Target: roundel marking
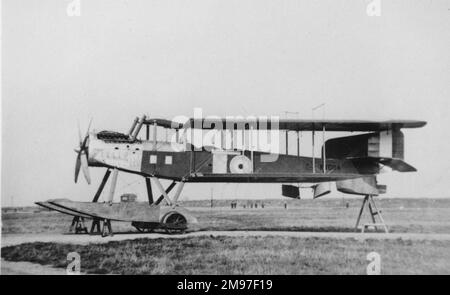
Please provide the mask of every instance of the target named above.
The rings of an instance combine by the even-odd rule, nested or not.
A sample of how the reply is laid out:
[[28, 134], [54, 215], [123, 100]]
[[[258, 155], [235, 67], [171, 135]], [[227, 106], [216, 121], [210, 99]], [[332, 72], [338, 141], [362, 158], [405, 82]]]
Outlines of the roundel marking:
[[229, 165], [230, 171], [232, 173], [242, 174], [245, 173], [251, 173], [252, 171], [252, 165], [251, 160], [247, 157], [243, 155], [239, 155], [232, 158]]

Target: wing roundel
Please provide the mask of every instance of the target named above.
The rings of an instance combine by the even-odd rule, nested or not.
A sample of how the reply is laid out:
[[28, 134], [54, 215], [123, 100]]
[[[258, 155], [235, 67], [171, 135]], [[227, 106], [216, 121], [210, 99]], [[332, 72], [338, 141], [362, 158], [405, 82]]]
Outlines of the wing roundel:
[[252, 165], [251, 160], [247, 157], [243, 155], [240, 155], [233, 157], [230, 162], [230, 172], [233, 173], [241, 174], [250, 173], [252, 172]]

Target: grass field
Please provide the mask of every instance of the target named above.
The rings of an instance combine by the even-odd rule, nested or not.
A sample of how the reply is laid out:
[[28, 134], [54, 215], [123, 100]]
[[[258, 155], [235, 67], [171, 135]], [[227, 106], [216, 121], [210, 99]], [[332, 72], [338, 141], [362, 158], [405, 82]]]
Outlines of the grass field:
[[[2, 248], [2, 258], [8, 261], [26, 261], [66, 268], [68, 252], [76, 251], [81, 254], [83, 272], [91, 273], [136, 274], [365, 274], [367, 264], [366, 257], [369, 252], [376, 251], [382, 256], [382, 274], [450, 274], [450, 242], [446, 241], [370, 240], [323, 238], [268, 237], [214, 237], [204, 236], [179, 239], [141, 239], [130, 241], [117, 241], [100, 244], [79, 245], [48, 243], [31, 243]], [[257, 208], [250, 209], [247, 201], [241, 201], [236, 209], [230, 209], [229, 201], [216, 201], [211, 209], [209, 201], [194, 201], [184, 203], [199, 220], [195, 230], [247, 230], [298, 231], [354, 231], [354, 225], [361, 203], [361, 199], [321, 199], [315, 200], [266, 200], [262, 209], [260, 201]], [[450, 233], [450, 199], [379, 199], [378, 204], [392, 232], [419, 233]], [[62, 214], [45, 211], [33, 212], [22, 212], [2, 213], [2, 235], [31, 234], [66, 233], [72, 218]], [[115, 232], [126, 232], [135, 231], [130, 224], [117, 222], [112, 224]], [[287, 209], [283, 208], [287, 201]], [[368, 221], [368, 216], [363, 220]]]
[[377, 240], [360, 241], [353, 239], [340, 240], [324, 238], [258, 237], [235, 238], [229, 237], [193, 237], [182, 239], [142, 239], [81, 246], [66, 244], [44, 243], [34, 243], [2, 248], [2, 258], [12, 261], [27, 261], [65, 268], [67, 264], [67, 253], [75, 251], [79, 253], [81, 258], [81, 271], [85, 273], [104, 274], [365, 274], [368, 262], [365, 258], [369, 252], [375, 251], [381, 255], [381, 274], [450, 274], [450, 242], [427, 241]]
[[[211, 209], [209, 201], [196, 201], [186, 202], [182, 205], [187, 206], [198, 220], [195, 230], [274, 230], [317, 231], [353, 231], [357, 215], [361, 205], [361, 198], [341, 200], [335, 199], [301, 200], [265, 200], [263, 209], [260, 200], [258, 208], [242, 208], [249, 201], [240, 201], [237, 209], [230, 209], [229, 201], [216, 201]], [[378, 203], [384, 217], [392, 232], [437, 233], [450, 233], [450, 199], [379, 199]], [[2, 234], [29, 233], [66, 233], [70, 224], [71, 217], [55, 212], [42, 211], [35, 213], [8, 213], [2, 212]], [[127, 232], [136, 230], [128, 223], [114, 222], [113, 226], [114, 232]], [[369, 217], [365, 215], [363, 221], [368, 221]], [[287, 209], [284, 209], [284, 202], [287, 202]]]

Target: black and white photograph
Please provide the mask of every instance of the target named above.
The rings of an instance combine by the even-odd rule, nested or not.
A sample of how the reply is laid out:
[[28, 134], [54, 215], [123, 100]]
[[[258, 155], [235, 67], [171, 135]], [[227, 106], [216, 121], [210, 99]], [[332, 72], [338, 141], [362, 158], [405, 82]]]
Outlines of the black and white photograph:
[[283, 287], [279, 277], [307, 275], [449, 275], [450, 267], [450, 155], [450, 0], [6, 0], [1, 0], [1, 275], [147, 275], [158, 286], [158, 278], [170, 278], [164, 285], [169, 291], [206, 293], [269, 292]]

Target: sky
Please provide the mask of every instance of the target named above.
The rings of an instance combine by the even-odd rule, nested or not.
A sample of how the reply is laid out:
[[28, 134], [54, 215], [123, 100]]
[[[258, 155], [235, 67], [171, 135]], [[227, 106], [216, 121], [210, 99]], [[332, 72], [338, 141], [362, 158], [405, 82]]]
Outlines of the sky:
[[[298, 112], [302, 119], [311, 119], [313, 106], [325, 103], [324, 116], [328, 119], [415, 119], [429, 122], [425, 128], [405, 130], [405, 160], [419, 170], [415, 173], [393, 173], [380, 175], [379, 182], [388, 185], [387, 197], [450, 197], [446, 184], [450, 176], [449, 104], [450, 92], [450, 1], [380, 1], [380, 16], [368, 16], [367, 7], [374, 1], [364, 0], [297, 1], [293, 0], [191, 0], [138, 0], [122, 1], [100, 0], [79, 0], [79, 15], [68, 14], [67, 8], [74, 0], [4, 0], [2, 4], [2, 159], [1, 196], [2, 206], [21, 206], [52, 198], [67, 198], [83, 201], [91, 200], [105, 169], [91, 169], [92, 185], [73, 182], [78, 120], [83, 131], [92, 116], [94, 130], [106, 129], [126, 132], [135, 116], [165, 117], [169, 119], [179, 115], [192, 116], [195, 107], [203, 108], [203, 115], [281, 115], [286, 111]], [[280, 184], [251, 185], [247, 184], [187, 184], [183, 193], [184, 199], [217, 198], [281, 197]], [[143, 179], [120, 173], [117, 193], [136, 192], [141, 200], [145, 200]], [[343, 197], [338, 192], [326, 197]], [[311, 195], [307, 190], [304, 195], [308, 199]]]

